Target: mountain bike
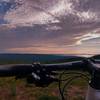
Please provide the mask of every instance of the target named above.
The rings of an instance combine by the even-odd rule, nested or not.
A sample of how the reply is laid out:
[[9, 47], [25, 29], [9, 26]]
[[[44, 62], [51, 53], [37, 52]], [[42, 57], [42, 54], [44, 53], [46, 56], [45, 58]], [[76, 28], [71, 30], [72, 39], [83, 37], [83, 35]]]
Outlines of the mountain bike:
[[[88, 85], [87, 94], [85, 98], [85, 100], [100, 100], [100, 61], [95, 59], [94, 60], [92, 56], [91, 58], [87, 58], [81, 59], [83, 60], [69, 62], [56, 64], [42, 64], [38, 63], [26, 64], [16, 64], [4, 65], [0, 65], [0, 77], [10, 77], [15, 76], [15, 79], [21, 79], [25, 78], [29, 84], [36, 84], [34, 85], [42, 87], [46, 87], [50, 84], [54, 82], [58, 82], [59, 86], [59, 91], [61, 96], [61, 100], [65, 100], [64, 93], [66, 86], [70, 84], [73, 80], [80, 77], [88, 81]], [[69, 76], [70, 77], [64, 77], [64, 79], [62, 78], [65, 74], [69, 75], [70, 74], [74, 74], [73, 77]], [[61, 87], [61, 83], [66, 81], [63, 88]], [[89, 76], [84, 73], [87, 72], [88, 72], [90, 76], [91, 77], [87, 77]]]

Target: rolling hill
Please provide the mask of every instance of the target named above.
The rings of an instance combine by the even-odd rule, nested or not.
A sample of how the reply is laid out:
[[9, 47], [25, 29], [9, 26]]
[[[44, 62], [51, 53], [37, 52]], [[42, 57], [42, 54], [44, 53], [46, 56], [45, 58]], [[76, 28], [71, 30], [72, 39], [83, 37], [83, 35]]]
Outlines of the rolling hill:
[[[69, 56], [65, 55], [67, 56], [61, 55], [47, 54], [0, 54], [0, 64], [10, 64], [15, 63], [13, 64], [18, 63], [29, 63], [36, 62], [45, 63], [58, 62], [56, 63], [60, 62], [64, 62], [69, 61], [75, 59], [75, 56], [71, 56], [67, 55]], [[80, 57], [77, 58], [80, 59]]]

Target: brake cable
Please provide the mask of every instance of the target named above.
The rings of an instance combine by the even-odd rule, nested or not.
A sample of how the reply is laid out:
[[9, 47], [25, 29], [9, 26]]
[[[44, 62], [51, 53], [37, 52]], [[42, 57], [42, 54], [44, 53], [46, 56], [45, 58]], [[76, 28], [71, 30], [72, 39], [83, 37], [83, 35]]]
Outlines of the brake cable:
[[[87, 81], [85, 82], [88, 82], [90, 78], [88, 77], [89, 76], [81, 72], [74, 72], [76, 71], [72, 72], [68, 72], [64, 71], [59, 75], [59, 82], [58, 87], [59, 85], [59, 90], [61, 98], [61, 100], [65, 100], [64, 93], [66, 87], [71, 84], [72, 81], [76, 79], [81, 78], [85, 80]], [[62, 79], [63, 75], [65, 75], [66, 74], [68, 75], [73, 74], [71, 75], [75, 74], [76, 74], [76, 75], [65, 78], [67, 79]], [[63, 87], [61, 90], [61, 82], [65, 82], [63, 81], [67, 81]]]

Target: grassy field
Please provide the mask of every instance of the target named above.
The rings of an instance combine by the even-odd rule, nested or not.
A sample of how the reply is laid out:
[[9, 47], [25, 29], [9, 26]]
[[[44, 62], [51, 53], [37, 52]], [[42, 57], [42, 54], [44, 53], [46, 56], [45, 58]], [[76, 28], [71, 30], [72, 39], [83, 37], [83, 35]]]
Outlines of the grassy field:
[[[58, 87], [58, 83], [54, 83], [49, 86], [44, 88], [38, 87], [37, 87], [33, 84], [31, 85], [27, 84], [25, 79], [21, 80], [15, 80], [14, 77], [10, 77], [12, 78], [0, 78], [0, 100], [60, 100], [59, 90]], [[73, 81], [73, 82], [68, 88], [67, 90], [68, 94], [68, 100], [84, 100], [84, 97], [86, 93], [87, 86], [87, 82], [83, 81], [85, 80], [79, 79], [75, 81]], [[66, 98], [66, 95], [65, 96]]]

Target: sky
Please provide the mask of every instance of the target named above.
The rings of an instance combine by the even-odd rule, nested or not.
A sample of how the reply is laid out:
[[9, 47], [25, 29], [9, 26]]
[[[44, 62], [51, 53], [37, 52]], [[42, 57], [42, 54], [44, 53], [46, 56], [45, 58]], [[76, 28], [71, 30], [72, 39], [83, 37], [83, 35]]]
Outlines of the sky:
[[100, 0], [0, 0], [0, 53], [28, 53], [57, 54], [100, 54]]

